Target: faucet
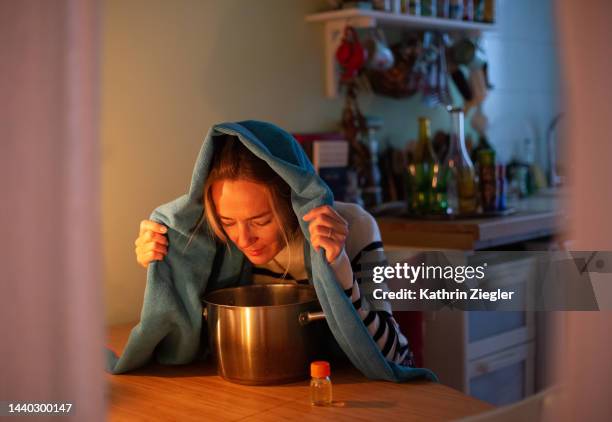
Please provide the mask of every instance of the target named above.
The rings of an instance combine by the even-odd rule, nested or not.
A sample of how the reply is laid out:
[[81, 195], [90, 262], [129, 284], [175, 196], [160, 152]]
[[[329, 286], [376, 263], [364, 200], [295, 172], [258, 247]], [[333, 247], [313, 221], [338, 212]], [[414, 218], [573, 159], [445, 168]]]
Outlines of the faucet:
[[557, 172], [557, 154], [558, 156], [556, 137], [557, 126], [564, 114], [559, 112], [550, 122], [546, 134], [546, 138], [548, 153], [548, 164], [547, 179], [549, 187], [556, 187], [562, 184], [562, 177]]

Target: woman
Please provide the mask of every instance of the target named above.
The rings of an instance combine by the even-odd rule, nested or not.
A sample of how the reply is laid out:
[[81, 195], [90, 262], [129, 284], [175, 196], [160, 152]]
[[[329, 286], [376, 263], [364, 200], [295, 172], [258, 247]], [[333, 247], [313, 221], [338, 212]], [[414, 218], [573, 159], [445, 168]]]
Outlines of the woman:
[[[202, 196], [204, 212], [190, 239], [201, 234], [205, 222], [217, 242], [235, 245], [252, 264], [252, 283], [309, 283], [304, 260], [304, 237], [292, 207], [290, 187], [266, 162], [255, 156], [235, 135], [216, 136], [214, 152]], [[302, 217], [308, 224], [311, 246], [316, 251], [323, 250], [342, 288], [353, 304], [372, 338], [386, 359], [397, 364], [413, 366], [412, 358], [407, 341], [392, 316], [389, 304], [373, 298], [370, 293], [373, 286], [365, 279], [361, 285], [354, 275], [354, 267], [364, 251], [383, 250], [379, 232], [374, 219], [358, 205], [336, 202], [333, 207], [325, 205], [313, 209]], [[137, 261], [145, 268], [153, 261], [162, 261], [171, 246], [165, 236], [167, 227], [151, 220], [141, 222], [139, 237], [135, 240]]]

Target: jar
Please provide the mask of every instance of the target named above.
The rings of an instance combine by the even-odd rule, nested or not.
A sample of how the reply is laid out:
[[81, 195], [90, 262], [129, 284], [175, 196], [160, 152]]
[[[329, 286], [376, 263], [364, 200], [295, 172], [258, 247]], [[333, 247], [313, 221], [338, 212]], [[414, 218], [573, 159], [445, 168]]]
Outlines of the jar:
[[330, 364], [325, 361], [315, 361], [311, 363], [311, 371], [310, 394], [311, 404], [317, 406], [328, 406], [332, 404], [332, 386], [330, 378]]

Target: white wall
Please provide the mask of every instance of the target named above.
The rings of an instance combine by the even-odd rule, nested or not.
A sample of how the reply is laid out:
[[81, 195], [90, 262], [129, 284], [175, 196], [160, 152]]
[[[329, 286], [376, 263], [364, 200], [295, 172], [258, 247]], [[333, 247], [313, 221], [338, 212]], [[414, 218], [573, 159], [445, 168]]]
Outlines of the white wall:
[[485, 34], [484, 45], [491, 61], [491, 78], [495, 88], [490, 94], [485, 104], [485, 111], [490, 119], [491, 127], [490, 135], [501, 156], [510, 158], [514, 151], [515, 142], [521, 144], [525, 137], [531, 138], [537, 144], [539, 161], [545, 163], [545, 139], [547, 127], [550, 121], [561, 109], [560, 100], [558, 58], [557, 60], [558, 44], [556, 39], [553, 0], [498, 0], [499, 31]]
[[[247, 118], [269, 120], [291, 131], [313, 131], [334, 129], [340, 116], [343, 101], [325, 99], [323, 93], [323, 32], [321, 26], [304, 23], [303, 17], [328, 3], [321, 0], [228, 0], [218, 1], [108, 0], [104, 3], [102, 76], [103, 214], [105, 274], [106, 320], [110, 324], [138, 320], [145, 283], [145, 270], [136, 265], [133, 246], [140, 220], [148, 216], [155, 207], [180, 195], [187, 190], [194, 160], [206, 131], [214, 123]], [[556, 70], [550, 1], [500, 0], [498, 15], [500, 31], [485, 36], [494, 88], [484, 106], [491, 119], [491, 139], [504, 159], [510, 158], [513, 143], [528, 135], [542, 141], [546, 124], [556, 111]], [[448, 129], [447, 113], [441, 109], [427, 109], [417, 97], [399, 101], [364, 94], [360, 99], [364, 112], [382, 116], [387, 127], [380, 136], [398, 146], [416, 137], [416, 122], [419, 114], [433, 117], [432, 129]]]

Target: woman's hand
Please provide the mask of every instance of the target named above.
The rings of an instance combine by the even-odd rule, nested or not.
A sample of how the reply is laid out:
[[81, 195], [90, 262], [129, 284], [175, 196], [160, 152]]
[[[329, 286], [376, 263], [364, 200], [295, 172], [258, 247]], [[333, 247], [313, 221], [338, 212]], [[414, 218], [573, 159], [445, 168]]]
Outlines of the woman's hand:
[[137, 258], [137, 262], [141, 265], [146, 268], [150, 262], [156, 260], [161, 261], [167, 253], [168, 240], [164, 234], [167, 233], [167, 227], [151, 220], [142, 220], [140, 226], [140, 231], [139, 236], [135, 242], [135, 251]]
[[349, 231], [348, 223], [330, 206], [325, 205], [314, 209], [309, 212], [303, 217], [304, 221], [310, 222], [309, 226], [310, 238], [312, 246], [317, 252], [322, 247], [325, 251], [326, 257], [329, 263], [332, 263], [340, 254], [344, 249], [345, 244]]

